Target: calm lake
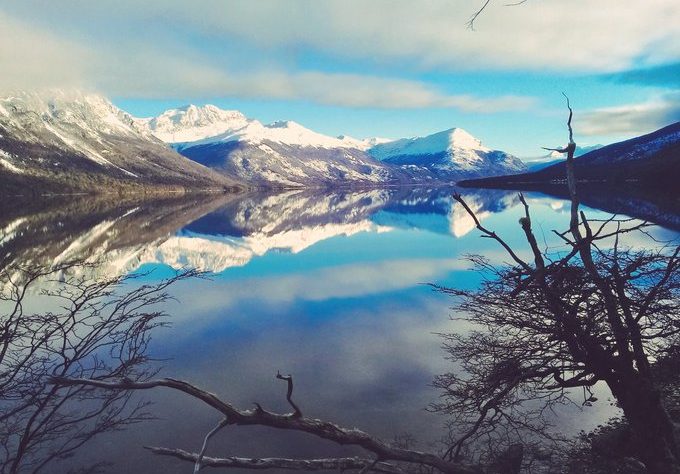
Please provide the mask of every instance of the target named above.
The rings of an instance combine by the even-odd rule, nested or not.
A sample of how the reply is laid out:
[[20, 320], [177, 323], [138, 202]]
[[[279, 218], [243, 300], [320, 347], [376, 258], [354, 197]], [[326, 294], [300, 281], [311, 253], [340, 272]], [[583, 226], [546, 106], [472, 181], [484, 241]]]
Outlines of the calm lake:
[[[473, 286], [480, 280], [463, 258], [467, 254], [482, 254], [494, 261], [507, 260], [496, 242], [481, 238], [469, 216], [451, 197], [452, 189], [398, 188], [331, 192], [293, 191], [146, 200], [63, 197], [46, 202], [4, 203], [0, 209], [0, 265], [45, 265], [86, 257], [101, 262], [89, 270], [93, 277], [144, 271], [143, 282], [157, 281], [187, 266], [207, 272], [207, 277], [180, 282], [170, 289], [176, 300], [166, 305], [168, 327], [155, 328], [149, 350], [161, 375], [187, 380], [247, 409], [256, 401], [271, 410], [286, 411], [285, 384], [273, 377], [278, 370], [295, 378], [294, 399], [306, 415], [357, 427], [386, 439], [410, 434], [422, 449], [431, 448], [444, 434], [444, 417], [425, 410], [440, 394], [429, 385], [435, 375], [450, 370], [437, 333], [465, 330], [468, 323], [456, 319], [449, 298], [424, 285]], [[112, 462], [108, 472], [170, 473], [190, 472], [193, 465], [154, 455], [143, 449], [144, 445], [176, 447], [198, 452], [204, 436], [221, 417], [193, 399], [161, 389], [136, 393], [136, 397], [153, 403], [148, 409], [155, 418], [117, 432], [105, 433], [84, 445], [73, 458], [52, 464], [46, 472], [61, 472], [99, 462]], [[257, 428], [228, 427], [212, 440], [209, 455], [313, 457], [357, 453], [298, 434]], [[487, 227], [496, 230], [520, 250], [525, 248], [518, 220], [524, 212], [515, 192], [464, 189], [463, 196]], [[679, 216], [662, 204], [633, 200], [585, 201], [585, 213], [592, 219], [608, 217], [613, 210], [661, 222], [649, 234], [660, 240], [676, 239]], [[558, 244], [552, 229], [563, 230], [568, 226], [568, 202], [539, 193], [527, 193], [537, 237], [546, 247]], [[573, 432], [572, 426], [595, 426], [603, 417], [601, 407], [579, 409], [569, 406], [561, 413], [563, 432]], [[38, 295], [29, 295], [36, 307], [44, 309]]]

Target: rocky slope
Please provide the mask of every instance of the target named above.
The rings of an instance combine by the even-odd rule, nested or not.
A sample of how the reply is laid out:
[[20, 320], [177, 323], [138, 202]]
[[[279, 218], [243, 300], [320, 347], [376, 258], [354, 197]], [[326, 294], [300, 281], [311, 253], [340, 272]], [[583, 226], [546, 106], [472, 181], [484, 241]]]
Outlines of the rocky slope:
[[173, 190], [200, 189], [234, 187], [235, 182], [180, 155], [153, 136], [133, 118], [99, 95], [76, 92], [45, 91], [33, 93], [19, 92], [0, 98], [0, 182], [3, 194], [67, 193], [76, 191]]

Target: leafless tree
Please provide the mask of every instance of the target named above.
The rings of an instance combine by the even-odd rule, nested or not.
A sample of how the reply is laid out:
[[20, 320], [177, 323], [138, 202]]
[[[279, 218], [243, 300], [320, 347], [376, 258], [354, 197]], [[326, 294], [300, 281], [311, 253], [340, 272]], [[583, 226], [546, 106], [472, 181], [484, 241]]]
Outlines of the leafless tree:
[[563, 232], [553, 231], [564, 245], [562, 252], [540, 247], [533, 229], [528, 204], [520, 193], [525, 212], [519, 223], [527, 242], [529, 259], [525, 259], [495, 232], [483, 226], [460, 195], [454, 196], [474, 220], [483, 237], [493, 239], [504, 248], [511, 263], [499, 265], [478, 256], [470, 257], [483, 278], [480, 288], [469, 290], [438, 288], [455, 297], [457, 307], [474, 325], [475, 329], [465, 334], [445, 334], [445, 346], [451, 359], [457, 363], [456, 371], [436, 378], [436, 385], [445, 391], [442, 400], [433, 407], [452, 416], [453, 436], [445, 457], [451, 460], [459, 459], [471, 443], [495, 444], [505, 436], [516, 441], [521, 436], [547, 435], [550, 412], [556, 404], [570, 401], [578, 388], [584, 395], [583, 404], [596, 403], [591, 389], [598, 383], [606, 384], [623, 413], [635, 437], [636, 454], [650, 473], [665, 474], [680, 472], [680, 455], [675, 424], [667, 411], [651, 366], [657, 360], [676, 347], [680, 324], [680, 246], [652, 241], [652, 247], [641, 250], [625, 244], [626, 236], [641, 231], [646, 237], [648, 224], [614, 216], [604, 221], [589, 220], [580, 209], [573, 163], [575, 146], [571, 125], [572, 111], [567, 98], [569, 145], [556, 150], [567, 155], [567, 182], [571, 204], [569, 228]]
[[[142, 381], [153, 375], [148, 368], [146, 351], [149, 343], [152, 329], [163, 324], [163, 313], [153, 308], [168, 299], [167, 287], [176, 281], [194, 275], [193, 271], [181, 272], [156, 284], [134, 284], [139, 275], [98, 278], [87, 276], [95, 265], [79, 263], [68, 263], [44, 269], [8, 267], [0, 271], [0, 473], [54, 471], [54, 463], [69, 456], [99, 433], [121, 429], [127, 425], [148, 419], [145, 403], [133, 401], [130, 392], [102, 392], [83, 386], [62, 390], [49, 383], [48, 377], [86, 377], [97, 380], [120, 379]], [[37, 312], [28, 300], [38, 298], [51, 308]]]

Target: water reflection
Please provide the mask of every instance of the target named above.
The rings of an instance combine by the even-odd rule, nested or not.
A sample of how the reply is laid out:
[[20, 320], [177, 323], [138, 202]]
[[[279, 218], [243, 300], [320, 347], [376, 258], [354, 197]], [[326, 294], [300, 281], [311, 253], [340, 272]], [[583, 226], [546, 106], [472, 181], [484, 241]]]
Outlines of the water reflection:
[[[349, 236], [362, 232], [388, 232], [397, 228], [417, 228], [462, 237], [475, 227], [470, 218], [451, 198], [452, 189], [378, 189], [322, 194], [311, 191], [292, 191], [275, 194], [224, 195], [140, 201], [115, 201], [85, 197], [62, 198], [46, 202], [33, 202], [7, 205], [0, 218], [0, 263], [5, 266], [15, 262], [34, 265], [54, 264], [80, 258], [107, 261], [107, 272], [129, 272], [145, 264], [158, 263], [176, 268], [186, 266], [216, 273], [232, 267], [245, 265], [254, 257], [273, 251], [299, 252], [321, 241], [338, 236]], [[466, 192], [466, 199], [482, 219], [518, 204], [515, 193], [492, 191]]]
[[[277, 193], [181, 197], [150, 200], [111, 200], [73, 197], [47, 203], [5, 204], [0, 215], [0, 265], [45, 265], [82, 257], [103, 262], [92, 270], [92, 276], [132, 272], [139, 269], [153, 272], [144, 278], [152, 283], [185, 265], [212, 272], [211, 279], [180, 282], [171, 292], [179, 300], [164, 307], [172, 316], [172, 327], [155, 329], [151, 355], [163, 361], [162, 374], [188, 379], [246, 408], [255, 400], [273, 409], [286, 409], [281, 383], [272, 377], [278, 369], [296, 375], [296, 399], [306, 414], [361, 428], [388, 439], [407, 431], [421, 441], [423, 450], [442, 434], [443, 420], [422, 410], [439, 395], [429, 385], [434, 375], [448, 370], [436, 332], [463, 329], [459, 322], [449, 320], [448, 300], [442, 295], [434, 293], [420, 283], [434, 282], [446, 285], [475, 285], [475, 280], [459, 257], [474, 252], [501, 259], [497, 246], [473, 232], [474, 224], [450, 197], [452, 189], [396, 188], [324, 193], [300, 190]], [[187, 466], [172, 460], [155, 458], [140, 447], [147, 444], [197, 450], [204, 435], [217, 421], [213, 413], [177, 395], [160, 391], [136, 396], [154, 401], [153, 413], [161, 419], [93, 440], [66, 463], [74, 468], [103, 461], [114, 462], [111, 472], [186, 472]], [[252, 428], [221, 432], [210, 452], [221, 455], [316, 456], [354, 453], [306, 437]], [[516, 222], [523, 212], [513, 191], [465, 190], [466, 200], [479, 215], [513, 244], [523, 241]], [[550, 229], [565, 228], [564, 200], [530, 194], [534, 223], [550, 240]], [[600, 421], [591, 413], [571, 415], [575, 427], [586, 417], [592, 424]], [[675, 233], [659, 228], [658, 236], [665, 237]], [[589, 209], [592, 218], [605, 215]], [[64, 472], [64, 466], [49, 471]]]

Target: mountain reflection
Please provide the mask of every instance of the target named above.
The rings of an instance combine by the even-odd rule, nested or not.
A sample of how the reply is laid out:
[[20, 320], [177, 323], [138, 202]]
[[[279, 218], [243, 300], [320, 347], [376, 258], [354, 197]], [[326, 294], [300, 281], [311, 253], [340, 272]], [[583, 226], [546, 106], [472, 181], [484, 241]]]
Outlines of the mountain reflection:
[[[271, 251], [299, 252], [321, 241], [338, 236], [349, 236], [362, 232], [388, 232], [396, 228], [419, 228], [460, 237], [470, 231], [475, 225], [451, 198], [452, 189], [401, 189], [397, 188], [323, 193], [299, 190], [276, 193], [255, 193], [240, 195], [205, 195], [140, 201], [135, 199], [119, 201], [79, 197], [8, 207], [0, 219], [0, 265], [18, 264], [45, 265], [83, 258], [104, 261], [107, 272], [126, 273], [149, 263], [163, 263], [175, 268], [187, 266], [210, 272], [221, 272], [230, 267], [243, 266], [253, 258]], [[517, 201], [514, 193], [491, 191], [466, 192], [466, 199], [482, 218], [515, 205]]]
[[[327, 239], [367, 232], [388, 232], [398, 229], [416, 229], [462, 238], [474, 228], [474, 223], [467, 213], [451, 198], [454, 188], [391, 188], [326, 192], [311, 190], [297, 190], [274, 193], [253, 193], [237, 195], [206, 195], [144, 200], [138, 199], [119, 200], [87, 197], [54, 198], [49, 202], [5, 203], [0, 214], [0, 265], [5, 266], [14, 263], [43, 266], [83, 258], [106, 262], [106, 272], [127, 273], [145, 264], [161, 263], [175, 268], [190, 267], [211, 272], [221, 272], [229, 268], [245, 265], [255, 257], [274, 251], [297, 253]], [[637, 215], [674, 227], [679, 215], [650, 200], [643, 201], [600, 196], [590, 204], [608, 211]], [[481, 220], [516, 206], [518, 202], [517, 192], [492, 190], [463, 190], [463, 196]], [[550, 206], [559, 210], [560, 201], [553, 200]]]
[[[221, 272], [232, 267], [244, 266], [255, 257], [274, 251], [297, 253], [327, 239], [367, 232], [388, 232], [400, 229], [415, 229], [461, 238], [475, 228], [472, 219], [451, 197], [454, 188], [390, 188], [325, 192], [314, 190], [295, 190], [276, 193], [250, 193], [238, 195], [199, 195], [157, 199], [112, 199], [85, 197], [55, 198], [49, 202], [5, 203], [0, 216], [0, 266], [17, 263], [43, 266], [83, 258], [106, 262], [102, 271], [120, 273], [133, 271], [145, 264], [164, 264], [174, 268], [189, 267], [211, 272]], [[482, 220], [518, 205], [517, 192], [492, 190], [463, 190], [464, 198]], [[648, 201], [632, 201], [629, 210], [620, 198], [614, 203], [596, 201], [597, 207], [633, 214], [643, 208], [647, 219], [657, 217], [660, 222], [674, 224], [678, 217], [667, 212], [650, 212], [659, 207]], [[554, 201], [549, 205], [555, 210], [560, 209], [561, 201]]]

